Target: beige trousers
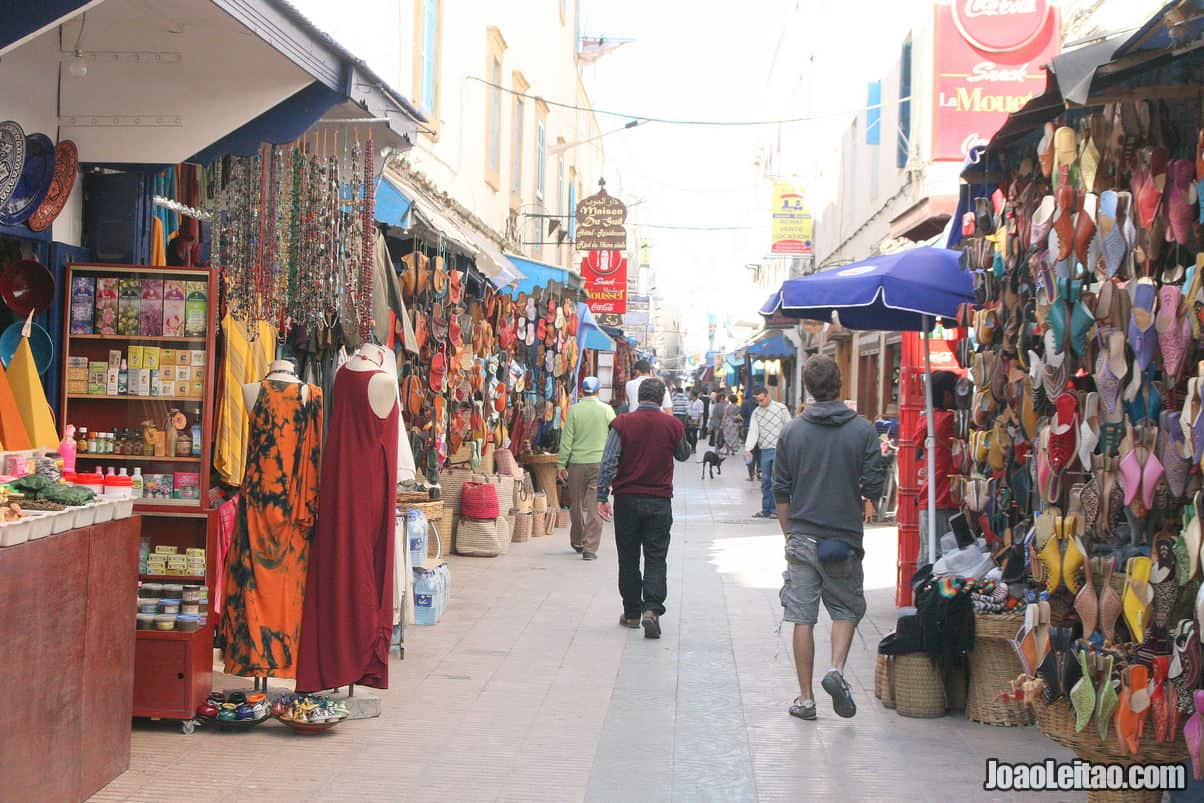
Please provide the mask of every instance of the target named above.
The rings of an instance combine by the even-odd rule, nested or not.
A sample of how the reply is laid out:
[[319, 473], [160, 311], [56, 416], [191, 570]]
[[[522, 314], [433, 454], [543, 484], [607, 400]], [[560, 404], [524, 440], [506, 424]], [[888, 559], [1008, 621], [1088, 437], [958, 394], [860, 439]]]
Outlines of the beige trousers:
[[600, 464], [569, 464], [567, 482], [571, 501], [570, 512], [571, 524], [570, 538], [573, 548], [580, 547], [583, 551], [597, 554], [601, 541], [602, 522], [597, 512], [597, 486], [600, 470]]

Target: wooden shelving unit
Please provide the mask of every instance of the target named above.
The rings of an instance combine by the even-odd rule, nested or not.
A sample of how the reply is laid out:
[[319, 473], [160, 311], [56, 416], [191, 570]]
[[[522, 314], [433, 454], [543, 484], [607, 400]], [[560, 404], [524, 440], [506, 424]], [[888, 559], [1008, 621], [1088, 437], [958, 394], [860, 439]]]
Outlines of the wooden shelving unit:
[[[87, 427], [90, 432], [140, 429], [146, 420], [162, 428], [173, 409], [179, 409], [192, 422], [201, 421], [201, 456], [155, 456], [81, 453], [76, 458], [87, 466], [110, 464], [140, 466], [145, 474], [186, 472], [199, 475], [198, 499], [146, 498], [135, 501], [135, 511], [142, 516], [142, 534], [153, 545], [206, 548], [206, 576], [141, 576], [144, 581], [207, 584], [211, 605], [214, 599], [218, 525], [216, 511], [209, 508], [209, 470], [215, 418], [214, 403], [218, 285], [217, 275], [204, 268], [180, 268], [78, 263], [68, 265], [65, 310], [72, 310], [71, 292], [75, 277], [179, 280], [205, 283], [208, 298], [204, 337], [183, 336], [71, 333], [71, 313], [64, 315], [63, 357], [84, 357], [90, 362], [107, 362], [111, 349], [127, 354], [132, 345], [204, 352], [203, 391], [200, 396], [172, 394], [165, 396], [69, 393], [66, 372], [62, 384], [60, 423]], [[211, 614], [206, 626], [195, 632], [136, 630], [133, 707], [133, 716], [190, 721], [211, 689], [211, 665], [215, 618]], [[64, 358], [64, 373], [70, 363]]]

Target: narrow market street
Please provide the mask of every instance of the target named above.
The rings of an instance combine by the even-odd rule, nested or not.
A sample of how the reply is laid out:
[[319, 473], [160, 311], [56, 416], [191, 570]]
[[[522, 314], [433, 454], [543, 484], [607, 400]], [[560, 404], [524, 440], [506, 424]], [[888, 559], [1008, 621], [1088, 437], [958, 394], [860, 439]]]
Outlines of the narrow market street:
[[[509, 555], [496, 559], [449, 558], [453, 587], [451, 605], [437, 627], [408, 627], [406, 660], [393, 660], [381, 718], [351, 722], [321, 737], [298, 739], [276, 721], [244, 733], [216, 733], [203, 728], [191, 736], [178, 735], [165, 724], [136, 724], [131, 769], [98, 794], [95, 800], [430, 800], [479, 801], [910, 800], [991, 799], [981, 788], [986, 757], [1022, 762], [1072, 757], [1029, 728], [989, 727], [970, 722], [957, 712], [940, 719], [904, 719], [872, 698], [876, 642], [892, 627], [895, 529], [881, 526], [867, 531], [866, 587], [870, 610], [850, 654], [848, 675], [859, 707], [854, 720], [838, 720], [818, 685], [820, 719], [807, 723], [787, 716], [786, 707], [796, 693], [788, 625], [778, 632], [781, 541], [776, 525], [751, 520], [759, 492], [735, 457], [720, 479], [700, 481], [696, 463], [678, 465], [665, 636], [657, 643], [616, 625], [619, 610], [612, 528], [607, 526], [598, 562], [583, 562], [568, 547], [567, 531], [513, 546]], [[826, 666], [828, 616], [820, 614], [817, 670]], [[214, 688], [233, 688], [246, 683], [217, 674]]]

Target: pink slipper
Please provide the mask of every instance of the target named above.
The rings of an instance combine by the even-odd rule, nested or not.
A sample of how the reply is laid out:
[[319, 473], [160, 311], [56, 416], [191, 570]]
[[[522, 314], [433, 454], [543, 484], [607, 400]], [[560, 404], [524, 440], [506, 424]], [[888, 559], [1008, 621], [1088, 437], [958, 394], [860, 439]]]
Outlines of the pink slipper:
[[1197, 197], [1194, 183], [1195, 169], [1193, 162], [1186, 160], [1176, 160], [1170, 163], [1168, 179], [1170, 184], [1166, 197], [1169, 225], [1175, 241], [1181, 245], [1186, 246], [1193, 242], [1193, 225], [1197, 216]]
[[1195, 711], [1184, 725], [1184, 733], [1193, 768], [1193, 776], [1195, 780], [1204, 780], [1204, 762], [1201, 755], [1201, 746], [1204, 741], [1204, 702], [1204, 690], [1196, 690], [1194, 694]]
[[1163, 369], [1169, 380], [1168, 387], [1177, 384], [1191, 338], [1191, 325], [1186, 313], [1184, 299], [1179, 287], [1167, 283], [1158, 292], [1158, 309], [1155, 320], [1157, 335], [1163, 359]]

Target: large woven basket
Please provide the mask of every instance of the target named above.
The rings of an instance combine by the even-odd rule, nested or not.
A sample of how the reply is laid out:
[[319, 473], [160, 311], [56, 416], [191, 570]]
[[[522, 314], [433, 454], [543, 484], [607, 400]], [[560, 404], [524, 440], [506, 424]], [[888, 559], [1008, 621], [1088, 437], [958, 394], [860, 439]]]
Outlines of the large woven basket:
[[1010, 689], [1010, 684], [1022, 671], [1020, 663], [1009, 643], [1023, 622], [1023, 614], [975, 614], [975, 648], [969, 654], [969, 686], [965, 711], [968, 719], [985, 724], [1004, 726], [1021, 726], [1033, 724], [1032, 712], [1021, 703], [999, 700], [1000, 693]]
[[944, 716], [947, 710], [947, 702], [945, 684], [941, 674], [925, 653], [913, 653], [895, 656], [894, 663], [894, 686], [896, 710], [899, 715], [914, 718], [932, 718]]
[[440, 497], [446, 506], [454, 510], [459, 510], [460, 497], [463, 485], [468, 481], [472, 479], [473, 473], [466, 468], [444, 468], [439, 474], [441, 491]]
[[1074, 751], [1080, 758], [1097, 763], [1115, 763], [1126, 765], [1137, 763], [1165, 764], [1183, 762], [1188, 756], [1187, 746], [1181, 737], [1168, 744], [1157, 742], [1152, 736], [1152, 728], [1147, 728], [1146, 737], [1141, 740], [1139, 753], [1134, 756], [1120, 750], [1114, 730], [1110, 729], [1105, 740], [1100, 741], [1094, 718], [1081, 733], [1075, 733], [1075, 714], [1068, 700], [1063, 698], [1048, 704], [1040, 699], [1034, 706], [1038, 730], [1048, 738]]
[[895, 709], [894, 676], [894, 667], [893, 656], [880, 654], [876, 658], [876, 663], [874, 681], [874, 695], [887, 709]]
[[490, 442], [483, 447], [480, 463], [478, 469], [481, 473], [492, 474], [495, 472], [495, 446]]
[[516, 479], [521, 479], [523, 471], [515, 459], [511, 450], [503, 448], [504, 449], [497, 449], [494, 454], [495, 464], [495, 468], [498, 473], [508, 475]]
[[460, 555], [472, 557], [496, 557], [502, 553], [499, 543], [497, 520], [483, 520], [461, 519], [456, 527], [455, 540], [455, 552]]
[[549, 534], [547, 527], [547, 515], [545, 511], [544, 513], [533, 513], [529, 514], [532, 520], [532, 538], [538, 538], [543, 537]]
[[547, 494], [542, 491], [538, 491], [533, 494], [532, 510], [536, 515], [541, 515], [547, 512], [549, 508], [549, 502]]
[[555, 529], [561, 529], [571, 527], [571, 516], [569, 508], [560, 507], [555, 513]]
[[515, 492], [515, 481], [513, 477], [505, 474], [492, 474], [489, 478], [490, 482], [497, 486], [497, 492], [500, 510], [506, 512], [512, 509]]
[[498, 546], [499, 555], [504, 555], [509, 553], [512, 537], [512, 528], [510, 523], [510, 519], [506, 516], [500, 516], [495, 520], [496, 536], [496, 542]]
[[532, 536], [533, 521], [534, 517], [531, 513], [515, 513], [514, 518], [515, 521], [512, 533], [511, 539], [513, 543], [520, 543], [527, 542]]

